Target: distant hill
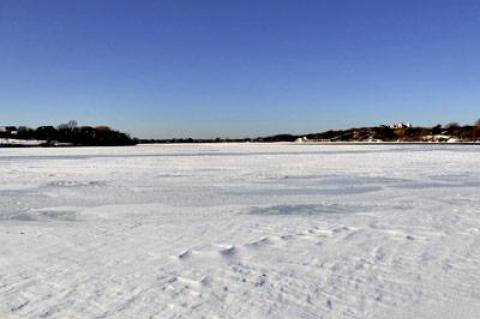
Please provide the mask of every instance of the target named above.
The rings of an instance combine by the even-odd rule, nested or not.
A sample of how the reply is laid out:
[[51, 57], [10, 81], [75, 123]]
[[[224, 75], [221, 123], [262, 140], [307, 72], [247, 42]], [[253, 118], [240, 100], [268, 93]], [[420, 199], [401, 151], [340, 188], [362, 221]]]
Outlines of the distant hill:
[[473, 125], [461, 126], [455, 123], [451, 123], [444, 126], [440, 125], [432, 127], [415, 127], [408, 124], [401, 123], [392, 125], [383, 125], [372, 127], [365, 127], [353, 128], [342, 130], [331, 130], [323, 132], [297, 135], [287, 134], [281, 134], [263, 137], [236, 139], [225, 139], [221, 138], [211, 139], [178, 138], [174, 139], [142, 139], [138, 141], [141, 143], [211, 143], [246, 142], [301, 142], [305, 143], [312, 142], [416, 142], [420, 143], [435, 142], [439, 143], [444, 142], [476, 142], [480, 143], [480, 121]]
[[42, 126], [35, 128], [31, 128], [23, 126], [4, 126], [0, 127], [0, 145], [5, 146], [117, 146], [134, 145], [138, 143], [137, 139], [132, 138], [127, 134], [114, 130], [107, 126], [99, 126], [95, 127], [87, 126], [78, 126], [75, 121], [70, 121], [69, 123], [60, 125], [56, 127], [52, 126]]
[[480, 125], [468, 126], [460, 126], [456, 124], [450, 124], [445, 126], [439, 125], [432, 127], [418, 127], [402, 124], [388, 126], [384, 125], [373, 127], [367, 127], [353, 128], [345, 130], [332, 130], [320, 133], [309, 134], [302, 136], [296, 138], [303, 138], [307, 141], [336, 142], [476, 142], [480, 142]]

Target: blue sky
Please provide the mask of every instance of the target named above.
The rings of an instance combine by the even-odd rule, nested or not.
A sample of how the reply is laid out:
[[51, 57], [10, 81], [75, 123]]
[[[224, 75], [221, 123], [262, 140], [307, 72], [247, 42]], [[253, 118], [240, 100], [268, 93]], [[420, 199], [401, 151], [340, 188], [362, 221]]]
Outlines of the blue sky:
[[402, 121], [423, 125], [451, 122], [471, 123], [480, 117], [480, 1], [404, 0], [359, 1], [355, 0], [291, 0], [201, 0], [142, 1], [100, 0], [0, 0], [0, 125], [13, 124], [34, 126], [76, 120], [85, 125], [107, 124], [140, 137], [237, 137], [289, 132], [298, 133]]

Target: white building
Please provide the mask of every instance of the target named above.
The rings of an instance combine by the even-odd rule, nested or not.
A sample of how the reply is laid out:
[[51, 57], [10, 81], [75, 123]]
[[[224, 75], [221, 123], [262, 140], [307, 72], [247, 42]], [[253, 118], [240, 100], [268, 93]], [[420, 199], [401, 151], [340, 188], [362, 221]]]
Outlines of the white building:
[[395, 123], [390, 125], [389, 127], [393, 129], [404, 128], [410, 128], [412, 127], [411, 123], [407, 122], [406, 124], [402, 122], [398, 122], [400, 123]]
[[300, 137], [302, 138], [297, 138], [295, 141], [295, 143], [306, 143], [308, 141], [307, 137]]

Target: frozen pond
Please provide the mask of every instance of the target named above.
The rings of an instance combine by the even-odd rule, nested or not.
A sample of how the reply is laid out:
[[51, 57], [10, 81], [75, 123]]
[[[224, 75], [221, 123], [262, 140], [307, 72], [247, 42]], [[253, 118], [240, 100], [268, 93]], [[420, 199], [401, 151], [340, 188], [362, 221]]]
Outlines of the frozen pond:
[[390, 318], [474, 318], [480, 311], [480, 147], [448, 145], [307, 145], [285, 144], [201, 144], [195, 145], [158, 145], [117, 148], [0, 149], [0, 318], [384, 318], [386, 313]]

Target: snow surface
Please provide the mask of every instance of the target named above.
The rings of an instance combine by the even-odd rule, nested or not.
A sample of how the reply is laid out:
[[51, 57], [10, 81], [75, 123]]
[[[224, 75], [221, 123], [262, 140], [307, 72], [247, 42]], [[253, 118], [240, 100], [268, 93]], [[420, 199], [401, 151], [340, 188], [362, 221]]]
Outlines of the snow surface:
[[32, 146], [37, 146], [42, 144], [46, 142], [47, 141], [41, 140], [30, 140], [18, 139], [4, 138], [0, 138], [0, 146], [3, 145], [13, 145]]
[[371, 318], [477, 318], [480, 311], [480, 147], [448, 145], [375, 145], [205, 144], [201, 145], [172, 145], [108, 148], [0, 149], [0, 318]]

